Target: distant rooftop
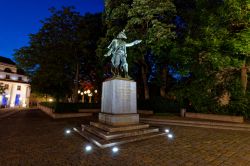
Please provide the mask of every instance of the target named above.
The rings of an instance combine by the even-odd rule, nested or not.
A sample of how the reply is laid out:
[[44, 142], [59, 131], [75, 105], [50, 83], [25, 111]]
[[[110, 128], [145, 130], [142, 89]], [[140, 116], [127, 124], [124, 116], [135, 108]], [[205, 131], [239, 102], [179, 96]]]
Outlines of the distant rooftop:
[[1, 56], [0, 57], [0, 62], [12, 65], [16, 65], [11, 59]]

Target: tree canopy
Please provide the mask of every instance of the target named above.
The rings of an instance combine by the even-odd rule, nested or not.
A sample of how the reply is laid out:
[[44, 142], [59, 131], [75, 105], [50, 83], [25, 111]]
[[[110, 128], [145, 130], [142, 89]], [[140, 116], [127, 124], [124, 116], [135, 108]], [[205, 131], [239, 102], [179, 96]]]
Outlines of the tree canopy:
[[101, 14], [87, 14], [83, 16], [71, 7], [65, 7], [60, 10], [50, 9], [51, 13], [51, 16], [42, 21], [42, 26], [38, 32], [30, 35], [30, 41], [28, 46], [16, 50], [15, 58], [18, 63], [31, 77], [33, 90], [43, 93], [51, 95], [58, 99], [70, 96], [75, 85], [79, 83], [79, 76], [82, 80], [86, 79], [93, 81], [94, 79], [97, 59], [95, 55], [95, 50], [97, 46], [97, 41], [102, 31], [101, 24]]
[[140, 86], [138, 86], [138, 93], [139, 99], [149, 99], [156, 96], [161, 96], [165, 100], [170, 99], [184, 107], [183, 103], [188, 100], [195, 110], [201, 112], [216, 112], [249, 115], [249, 105], [250, 101], [248, 77], [250, 55], [249, 0], [243, 0], [164, 0], [122, 0], [118, 1], [106, 0], [104, 14], [87, 14], [83, 16], [71, 8], [64, 8], [60, 10], [51, 9], [52, 15], [43, 21], [39, 32], [30, 36], [30, 44], [17, 50], [15, 56], [17, 61], [32, 77], [33, 87], [42, 92], [57, 96], [65, 96], [75, 93], [74, 89], [80, 80], [90, 81], [99, 86], [103, 79], [110, 76], [108, 60], [104, 55], [111, 40], [116, 37], [119, 32], [125, 29], [129, 40], [139, 39], [143, 41], [138, 47], [129, 49], [128, 54], [129, 68], [130, 73]]

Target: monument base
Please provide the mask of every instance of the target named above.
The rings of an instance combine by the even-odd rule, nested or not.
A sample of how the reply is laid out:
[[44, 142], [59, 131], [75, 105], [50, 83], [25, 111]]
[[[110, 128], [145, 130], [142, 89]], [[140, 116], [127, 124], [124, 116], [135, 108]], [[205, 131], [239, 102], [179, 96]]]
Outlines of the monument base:
[[123, 126], [128, 125], [139, 124], [139, 114], [113, 114], [103, 113], [99, 113], [99, 122], [109, 125], [118, 126]]
[[104, 148], [116, 145], [145, 139], [150, 138], [157, 136], [166, 134], [165, 132], [161, 131], [157, 128], [149, 127], [149, 124], [139, 124], [139, 114], [137, 114], [136, 93], [136, 82], [130, 80], [112, 79], [103, 83], [102, 94], [102, 104], [101, 113], [99, 113], [99, 122], [90, 122], [90, 125], [82, 125], [82, 131], [75, 130], [86, 139], [92, 142], [98, 146]]
[[163, 131], [159, 131], [159, 128], [151, 127], [150, 128], [148, 124], [139, 124], [123, 126], [113, 126], [97, 122], [90, 122], [90, 125], [82, 125], [82, 131], [80, 131], [75, 128], [73, 129], [77, 132], [83, 137], [94, 144], [101, 148], [105, 148], [110, 147], [117, 145], [143, 140], [167, 134]]

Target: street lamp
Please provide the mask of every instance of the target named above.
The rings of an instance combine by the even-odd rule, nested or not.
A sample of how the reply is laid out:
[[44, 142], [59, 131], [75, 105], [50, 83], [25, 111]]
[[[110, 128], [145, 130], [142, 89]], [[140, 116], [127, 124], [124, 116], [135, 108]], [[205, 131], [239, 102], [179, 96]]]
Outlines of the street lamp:
[[89, 99], [89, 103], [93, 102], [91, 101], [93, 94], [91, 93], [88, 94]]

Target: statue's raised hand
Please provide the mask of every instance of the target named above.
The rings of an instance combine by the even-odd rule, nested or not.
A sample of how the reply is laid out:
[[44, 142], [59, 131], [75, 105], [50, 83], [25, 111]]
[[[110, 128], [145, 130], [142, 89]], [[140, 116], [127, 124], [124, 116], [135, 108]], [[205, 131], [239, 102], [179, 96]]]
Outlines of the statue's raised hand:
[[136, 39], [135, 44], [138, 44], [142, 42], [142, 40], [137, 40]]

